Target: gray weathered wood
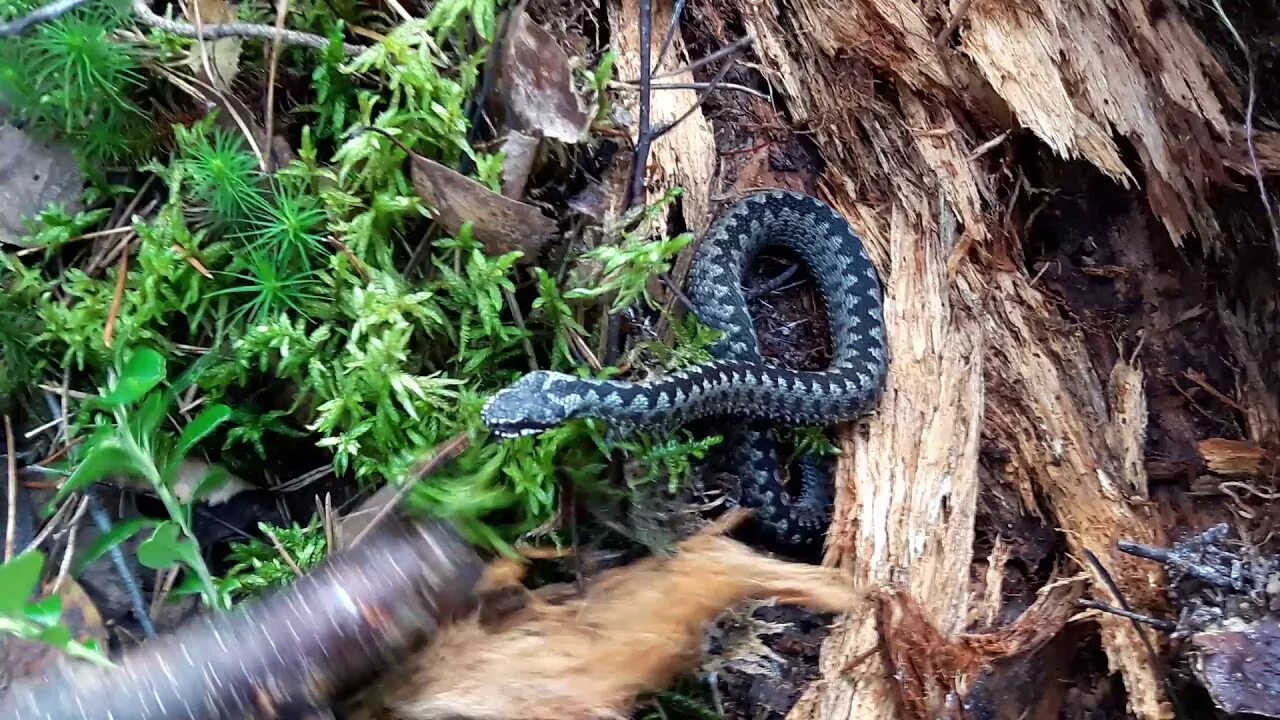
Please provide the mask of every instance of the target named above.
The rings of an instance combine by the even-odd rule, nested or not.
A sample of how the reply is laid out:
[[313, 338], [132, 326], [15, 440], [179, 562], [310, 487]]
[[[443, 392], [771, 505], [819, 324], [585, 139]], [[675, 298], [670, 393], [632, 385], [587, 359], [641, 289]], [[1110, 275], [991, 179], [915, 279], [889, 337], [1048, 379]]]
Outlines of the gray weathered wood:
[[473, 608], [473, 589], [484, 569], [481, 560], [449, 526], [435, 521], [416, 521], [393, 515], [354, 548], [333, 555], [325, 564], [278, 593], [247, 602], [230, 612], [201, 617], [171, 635], [140, 645], [111, 670], [82, 664], [42, 681], [16, 685], [0, 701], [0, 720], [265, 720], [282, 717], [284, 710], [322, 704], [355, 688], [406, 655], [417, 644], [432, 637], [439, 625]]

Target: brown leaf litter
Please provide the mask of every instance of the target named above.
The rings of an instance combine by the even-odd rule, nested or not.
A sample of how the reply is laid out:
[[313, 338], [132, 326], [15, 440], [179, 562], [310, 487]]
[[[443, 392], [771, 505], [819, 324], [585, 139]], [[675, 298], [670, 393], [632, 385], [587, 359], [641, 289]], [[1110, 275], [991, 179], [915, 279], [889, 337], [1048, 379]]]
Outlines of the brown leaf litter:
[[495, 255], [517, 250], [524, 251], [523, 261], [535, 260], [543, 246], [557, 230], [556, 222], [545, 215], [535, 206], [509, 198], [452, 169], [414, 153], [390, 135], [385, 135], [409, 154], [412, 181], [416, 191], [425, 203], [437, 213], [436, 220], [450, 233], [457, 233], [464, 224], [471, 223], [472, 236], [482, 244], [486, 253]]
[[662, 689], [701, 659], [704, 628], [723, 612], [746, 600], [770, 598], [824, 612], [844, 612], [855, 605], [858, 593], [834, 570], [768, 558], [722, 534], [745, 516], [736, 511], [715, 526], [680, 543], [672, 557], [655, 557], [602, 573], [579, 594], [548, 587], [529, 593], [525, 606], [492, 621], [482, 609], [469, 618], [443, 629], [436, 641], [399, 673], [364, 694], [381, 706], [357, 716], [417, 720], [460, 718], [504, 720], [569, 720], [625, 717], [640, 693]]
[[501, 67], [497, 80], [496, 99], [502, 103], [513, 129], [529, 136], [555, 139], [572, 144], [584, 140], [593, 117], [593, 109], [587, 108], [575, 88], [573, 70], [569, 57], [552, 34], [529, 18], [520, 4], [512, 13], [504, 39]]

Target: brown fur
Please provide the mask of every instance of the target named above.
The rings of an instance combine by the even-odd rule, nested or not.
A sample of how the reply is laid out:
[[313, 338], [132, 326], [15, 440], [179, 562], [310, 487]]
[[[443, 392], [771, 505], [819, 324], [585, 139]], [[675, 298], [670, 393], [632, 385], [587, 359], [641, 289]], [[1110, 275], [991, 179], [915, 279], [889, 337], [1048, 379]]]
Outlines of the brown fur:
[[392, 718], [403, 720], [442, 720], [449, 717], [479, 720], [580, 720], [624, 717], [639, 694], [664, 687], [699, 661], [704, 628], [721, 613], [746, 600], [770, 597], [824, 611], [846, 611], [857, 600], [848, 582], [830, 570], [771, 559], [719, 534], [723, 526], [685, 540], [672, 558], [652, 558], [601, 574], [583, 593], [556, 605], [536, 593], [527, 605], [494, 625], [481, 621], [479, 613], [443, 630], [435, 643], [413, 659], [405, 674], [374, 694]]

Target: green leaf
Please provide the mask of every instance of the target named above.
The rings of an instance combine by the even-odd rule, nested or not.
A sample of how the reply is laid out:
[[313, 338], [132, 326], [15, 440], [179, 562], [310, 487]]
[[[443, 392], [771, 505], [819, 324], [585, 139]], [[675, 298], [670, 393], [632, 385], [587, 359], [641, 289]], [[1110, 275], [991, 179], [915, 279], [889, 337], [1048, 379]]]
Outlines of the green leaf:
[[62, 610], [62, 598], [57, 595], [53, 595], [36, 603], [28, 605], [24, 608], [24, 614], [27, 619], [40, 626], [47, 628], [58, 624]]
[[108, 436], [100, 439], [89, 447], [84, 457], [71, 475], [58, 491], [49, 506], [57, 506], [68, 496], [113, 473], [124, 473], [136, 471], [136, 466], [133, 455], [117, 438]]
[[73, 573], [79, 575], [91, 564], [111, 550], [125, 541], [144, 528], [157, 526], [158, 521], [147, 518], [136, 518], [114, 525], [110, 531], [97, 537], [77, 562]]
[[149, 348], [143, 348], [134, 352], [126, 363], [114, 388], [98, 402], [108, 406], [116, 406], [134, 403], [148, 393], [165, 378], [165, 359], [160, 353]]
[[222, 404], [216, 404], [207, 408], [194, 418], [183, 430], [178, 440], [175, 459], [182, 459], [201, 440], [209, 434], [221, 424], [230, 418], [232, 414], [231, 408]]
[[198, 552], [192, 540], [181, 535], [181, 529], [175, 522], [165, 521], [156, 528], [150, 537], [139, 546], [137, 557], [141, 564], [151, 569], [159, 570], [169, 568], [180, 562], [190, 565], [199, 561]]
[[66, 647], [72, 640], [72, 635], [70, 629], [64, 625], [54, 625], [43, 628], [35, 638], [39, 641], [61, 649]]
[[0, 566], [0, 615], [20, 615], [26, 606], [39, 581], [45, 558], [40, 551], [34, 550], [22, 553]]
[[169, 399], [166, 393], [153, 392], [147, 395], [142, 404], [133, 414], [130, 425], [136, 437], [144, 440], [150, 438], [158, 431], [165, 418]]

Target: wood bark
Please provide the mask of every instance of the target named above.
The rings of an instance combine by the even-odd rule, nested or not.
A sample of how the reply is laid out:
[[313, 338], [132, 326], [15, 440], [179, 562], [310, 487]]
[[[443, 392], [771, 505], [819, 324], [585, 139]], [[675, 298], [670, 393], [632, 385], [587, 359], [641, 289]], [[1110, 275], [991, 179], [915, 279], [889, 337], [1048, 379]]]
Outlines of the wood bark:
[[[1117, 602], [1085, 557], [1096, 555], [1135, 611], [1161, 614], [1166, 608], [1161, 569], [1115, 552], [1117, 539], [1160, 545], [1165, 531], [1149, 497], [1144, 453], [1148, 418], [1145, 372], [1135, 346], [1115, 348], [1116, 361], [1100, 363], [1085, 336], [1024, 265], [1028, 196], [1033, 189], [1022, 166], [1049, 158], [1090, 163], [1123, 192], [1134, 189], [1175, 247], [1195, 241], [1211, 252], [1222, 250], [1223, 233], [1208, 196], [1244, 168], [1239, 92], [1178, 6], [1137, 0], [908, 2], [897, 0], [700, 0], [685, 21], [724, 44], [736, 39], [725, 27], [742, 27], [755, 38], [752, 60], [771, 86], [781, 115], [814, 138], [826, 167], [820, 193], [861, 231], [885, 280], [891, 371], [883, 401], [872, 418], [843, 430], [836, 513], [826, 562], [846, 569], [856, 587], [868, 592], [865, 609], [840, 618], [824, 648], [821, 674], [793, 709], [791, 719], [900, 718], [904, 691], [878, 651], [887, 635], [874, 590], [905, 592], [944, 636], [970, 631], [970, 617], [995, 615], [970, 593], [975, 514], [982, 483], [998, 485], [996, 496], [1063, 535], [1069, 569], [1091, 579], [1089, 595], [1102, 602]], [[1111, 669], [1121, 674], [1133, 716], [1155, 720], [1173, 716], [1157, 667], [1130, 621], [1095, 615]], [[708, 208], [704, 116], [696, 111], [686, 136], [661, 140], [654, 147], [654, 185], [670, 185], [694, 176], [685, 211]], [[637, 0], [613, 0], [611, 15], [620, 68], [637, 75]], [[1245, 361], [1238, 382], [1258, 402], [1251, 433], [1265, 435], [1274, 429], [1275, 412], [1259, 370]], [[941, 717], [974, 678], [957, 678], [937, 697], [922, 699]], [[693, 98], [653, 93], [664, 117], [681, 114]], [[1229, 336], [1241, 358], [1257, 339], [1238, 326]], [[671, 4], [655, 2], [655, 55]], [[983, 446], [999, 449], [1006, 462], [991, 468], [980, 459]], [[1028, 135], [1041, 147], [1035, 157], [1025, 155]], [[1274, 164], [1267, 138], [1263, 165]]]

